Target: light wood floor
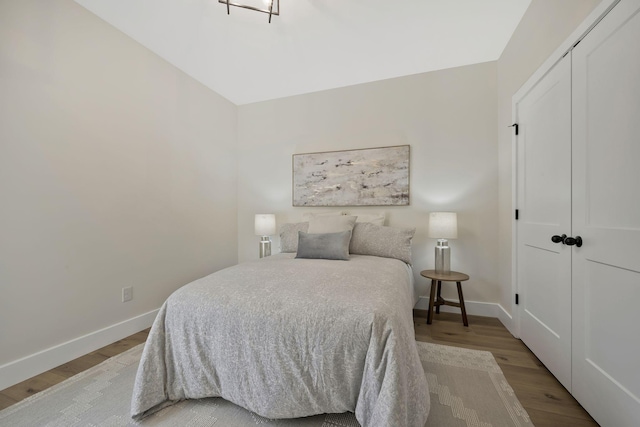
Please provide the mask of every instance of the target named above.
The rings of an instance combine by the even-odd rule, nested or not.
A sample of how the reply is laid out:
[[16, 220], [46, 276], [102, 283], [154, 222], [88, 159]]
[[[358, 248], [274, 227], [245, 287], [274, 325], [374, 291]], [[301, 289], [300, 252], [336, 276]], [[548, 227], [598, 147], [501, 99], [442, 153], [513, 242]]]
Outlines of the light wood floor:
[[[417, 310], [413, 313], [417, 340], [474, 349], [491, 351], [519, 399], [531, 417], [533, 424], [538, 427], [577, 426], [599, 426], [548, 371], [520, 340], [515, 339], [496, 318], [469, 316], [469, 327], [463, 327], [460, 314], [442, 313], [436, 315], [432, 325], [426, 325], [426, 311]], [[27, 397], [52, 386], [109, 358], [145, 341], [149, 330], [145, 330], [25, 381], [0, 392], [0, 410], [8, 407]]]
[[469, 316], [469, 327], [463, 326], [460, 314], [446, 313], [435, 314], [432, 325], [426, 325], [426, 311], [414, 309], [414, 322], [417, 340], [472, 349], [490, 351], [493, 355], [518, 398], [530, 416], [535, 427], [556, 427], [599, 426], [525, 345], [519, 340], [513, 337], [497, 318]]
[[48, 388], [98, 364], [139, 344], [145, 342], [148, 335], [149, 329], [147, 329], [81, 357], [59, 366], [51, 370], [15, 385], [4, 390], [0, 391], [0, 410], [10, 406], [32, 395]]

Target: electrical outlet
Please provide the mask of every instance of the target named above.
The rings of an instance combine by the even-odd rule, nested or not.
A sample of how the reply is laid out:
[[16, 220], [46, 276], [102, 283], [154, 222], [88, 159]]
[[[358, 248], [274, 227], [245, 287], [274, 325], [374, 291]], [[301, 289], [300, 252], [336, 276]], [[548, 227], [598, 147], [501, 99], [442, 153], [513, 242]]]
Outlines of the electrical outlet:
[[122, 288], [122, 302], [127, 302], [132, 300], [133, 298], [133, 289], [131, 285], [130, 287], [126, 287]]

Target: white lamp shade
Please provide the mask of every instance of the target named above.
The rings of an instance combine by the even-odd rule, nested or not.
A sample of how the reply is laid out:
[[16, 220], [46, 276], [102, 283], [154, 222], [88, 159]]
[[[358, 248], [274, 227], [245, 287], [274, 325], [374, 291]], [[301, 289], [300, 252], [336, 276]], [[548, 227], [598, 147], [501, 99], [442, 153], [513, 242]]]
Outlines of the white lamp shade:
[[454, 212], [430, 212], [429, 217], [428, 238], [446, 239], [457, 239], [457, 214]]
[[276, 234], [276, 222], [274, 214], [255, 214], [255, 235], [260, 236], [270, 236]]

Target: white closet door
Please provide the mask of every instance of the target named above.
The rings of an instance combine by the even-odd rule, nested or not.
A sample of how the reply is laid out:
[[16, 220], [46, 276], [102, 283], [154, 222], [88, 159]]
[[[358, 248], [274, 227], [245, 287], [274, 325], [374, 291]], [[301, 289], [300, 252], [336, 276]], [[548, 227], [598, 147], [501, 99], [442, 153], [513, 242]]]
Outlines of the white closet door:
[[640, 426], [640, 0], [623, 0], [573, 49], [573, 235], [582, 237], [583, 247], [573, 249], [573, 394], [598, 423], [604, 426]]
[[571, 233], [571, 55], [567, 55], [516, 104], [516, 113], [519, 130], [517, 141], [517, 188], [519, 216], [517, 223], [517, 273], [519, 300], [520, 338], [536, 355], [567, 389], [571, 391], [571, 248], [561, 243], [552, 243], [552, 236]]

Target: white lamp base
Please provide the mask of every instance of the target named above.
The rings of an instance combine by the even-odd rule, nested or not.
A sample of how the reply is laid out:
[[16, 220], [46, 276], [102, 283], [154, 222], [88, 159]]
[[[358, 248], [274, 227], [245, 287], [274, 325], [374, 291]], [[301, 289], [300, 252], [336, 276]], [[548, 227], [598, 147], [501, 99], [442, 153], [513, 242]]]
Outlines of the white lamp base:
[[266, 257], [271, 255], [271, 241], [269, 237], [267, 236], [263, 236], [261, 237], [260, 246], [260, 258]]
[[437, 244], [435, 248], [435, 269], [436, 273], [443, 274], [450, 274], [450, 248], [448, 245], [448, 240], [444, 239], [438, 239]]

